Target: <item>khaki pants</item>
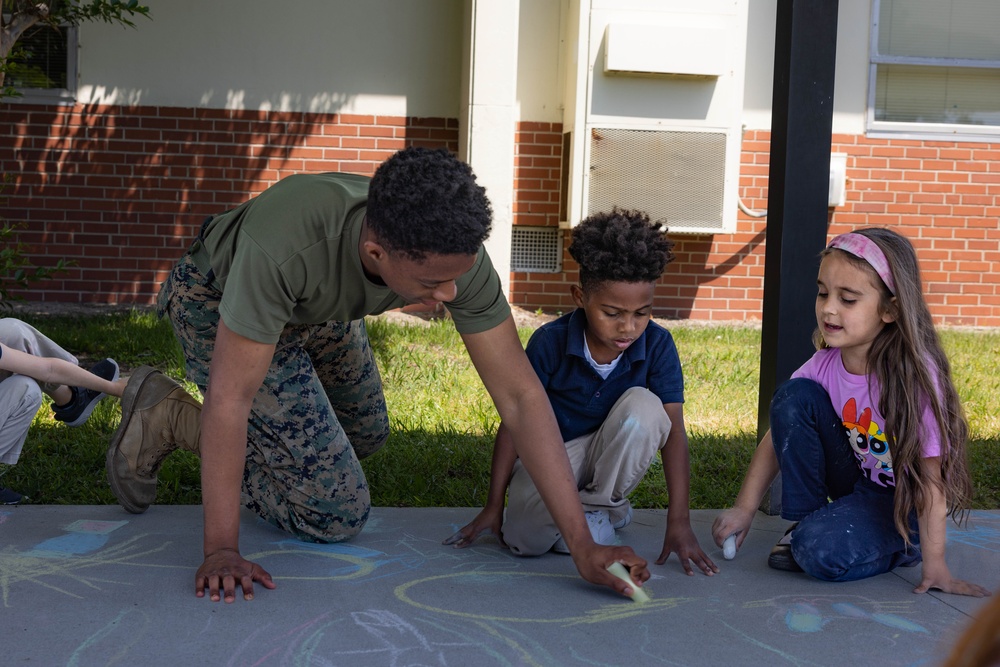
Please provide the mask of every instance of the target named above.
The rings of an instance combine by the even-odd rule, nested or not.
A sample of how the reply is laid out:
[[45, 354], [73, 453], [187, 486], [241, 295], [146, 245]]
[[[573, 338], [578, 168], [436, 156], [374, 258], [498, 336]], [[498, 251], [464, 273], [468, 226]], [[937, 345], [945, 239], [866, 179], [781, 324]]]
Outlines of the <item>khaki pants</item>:
[[[58, 385], [39, 384], [34, 379], [0, 370], [0, 463], [13, 464], [18, 461], [31, 424], [42, 403], [42, 391], [53, 391]], [[77, 359], [35, 328], [15, 318], [1, 318], [0, 323], [0, 342], [12, 349], [36, 356], [61, 359], [77, 365]]]
[[[671, 427], [671, 423], [658, 397], [645, 388], [634, 387], [623, 394], [598, 430], [565, 443], [584, 511], [608, 510], [612, 524], [624, 518], [629, 508], [627, 496], [641, 481], [657, 451], [664, 446]], [[515, 465], [508, 491], [508, 503], [502, 531], [504, 540], [515, 554], [526, 556], [546, 553], [560, 537], [560, 532], [519, 459]]]

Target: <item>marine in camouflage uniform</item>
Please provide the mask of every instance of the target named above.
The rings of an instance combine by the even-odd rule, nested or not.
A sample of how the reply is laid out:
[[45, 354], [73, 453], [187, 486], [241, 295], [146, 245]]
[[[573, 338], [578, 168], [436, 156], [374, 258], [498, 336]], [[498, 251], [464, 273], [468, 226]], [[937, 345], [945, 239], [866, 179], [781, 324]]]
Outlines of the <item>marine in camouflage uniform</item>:
[[[282, 332], [263, 384], [255, 397], [248, 426], [248, 447], [243, 483], [244, 504], [266, 520], [306, 541], [338, 541], [361, 531], [370, 511], [370, 493], [359, 460], [373, 454], [385, 443], [389, 432], [388, 419], [379, 372], [368, 340], [363, 320], [287, 326]], [[208, 284], [188, 253], [176, 266], [161, 288], [158, 311], [169, 316], [185, 354], [188, 378], [205, 392], [219, 318], [220, 291]]]
[[[186, 357], [187, 377], [205, 393], [220, 321], [244, 337], [274, 345], [274, 355], [250, 409], [241, 502], [266, 520], [305, 541], [333, 542], [352, 537], [363, 528], [370, 510], [370, 492], [359, 460], [376, 452], [387, 441], [389, 426], [381, 380], [362, 317], [404, 305], [407, 301], [384, 286], [368, 282], [357, 257], [360, 229], [365, 218], [370, 179], [348, 174], [308, 174], [289, 177], [242, 206], [206, 220], [199, 235], [162, 284], [158, 300], [159, 314], [168, 316]], [[165, 457], [177, 447], [200, 454], [200, 406], [178, 383], [147, 366], [134, 372], [122, 400], [123, 420], [108, 449], [107, 468], [112, 489], [125, 509], [142, 513], [155, 499], [157, 470]], [[457, 280], [458, 297], [448, 305], [459, 330], [467, 333], [494, 327], [509, 316], [510, 310], [485, 250], [472, 250], [477, 259], [472, 271]]]

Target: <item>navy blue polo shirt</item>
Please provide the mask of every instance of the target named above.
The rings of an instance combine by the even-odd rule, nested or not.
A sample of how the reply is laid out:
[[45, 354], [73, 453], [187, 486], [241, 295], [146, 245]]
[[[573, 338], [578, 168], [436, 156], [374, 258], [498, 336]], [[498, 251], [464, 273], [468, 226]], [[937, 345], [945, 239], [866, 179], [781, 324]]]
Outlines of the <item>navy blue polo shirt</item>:
[[607, 379], [602, 379], [585, 358], [584, 335], [586, 317], [584, 309], [577, 309], [541, 327], [532, 336], [526, 348], [527, 355], [548, 395], [564, 441], [568, 441], [597, 430], [602, 424], [619, 398], [631, 387], [646, 387], [664, 403], [683, 403], [683, 379], [681, 365], [673, 339], [668, 330], [651, 321], [642, 335], [624, 351], [622, 358]]

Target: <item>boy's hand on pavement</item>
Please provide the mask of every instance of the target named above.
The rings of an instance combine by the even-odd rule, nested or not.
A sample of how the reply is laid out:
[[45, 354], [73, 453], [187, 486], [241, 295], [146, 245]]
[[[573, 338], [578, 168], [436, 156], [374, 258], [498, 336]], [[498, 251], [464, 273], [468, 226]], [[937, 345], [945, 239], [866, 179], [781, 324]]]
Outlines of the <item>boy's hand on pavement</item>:
[[693, 575], [692, 561], [705, 575], [711, 576], [718, 572], [719, 568], [714, 563], [703, 551], [689, 524], [685, 526], [671, 526], [668, 522], [668, 527], [664, 539], [663, 548], [656, 562], [659, 566], [664, 564], [671, 553], [676, 553], [686, 574]]
[[482, 534], [487, 533], [495, 535], [502, 546], [506, 546], [503, 540], [501, 532], [502, 520], [502, 512], [497, 512], [487, 509], [483, 509], [474, 520], [443, 541], [443, 545], [451, 545], [457, 548], [462, 548], [472, 545]]

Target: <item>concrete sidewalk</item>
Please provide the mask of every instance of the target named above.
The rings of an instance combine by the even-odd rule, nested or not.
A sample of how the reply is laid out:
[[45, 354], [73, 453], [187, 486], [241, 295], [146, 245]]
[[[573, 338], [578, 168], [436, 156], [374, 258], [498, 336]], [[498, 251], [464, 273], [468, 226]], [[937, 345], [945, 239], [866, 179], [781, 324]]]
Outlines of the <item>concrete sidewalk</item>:
[[[569, 557], [554, 554], [519, 560], [490, 540], [460, 551], [439, 543], [476, 514], [470, 509], [375, 509], [365, 532], [351, 543], [315, 546], [292, 540], [248, 514], [243, 514], [242, 553], [270, 570], [280, 587], [270, 592], [258, 586], [256, 600], [227, 605], [194, 598], [193, 574], [201, 561], [201, 509], [196, 506], [158, 506], [137, 517], [114, 506], [27, 506], [0, 509], [0, 592], [4, 608], [3, 665], [25, 665], [235, 665], [827, 665], [843, 667], [938, 664], [984, 601], [938, 593], [913, 595], [921, 567], [904, 569], [862, 582], [831, 584], [766, 568], [766, 555], [788, 522], [761, 514], [736, 560], [726, 562], [708, 535], [716, 511], [694, 511], [692, 520], [702, 545], [723, 571], [714, 577], [684, 575], [676, 559], [652, 568], [653, 577], [645, 586], [653, 601], [642, 606], [580, 580]], [[997, 591], [1000, 586], [1000, 511], [974, 513], [968, 530], [949, 525], [948, 558], [953, 574]], [[660, 553], [665, 512], [641, 510], [619, 537], [651, 562]]]

